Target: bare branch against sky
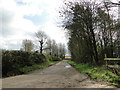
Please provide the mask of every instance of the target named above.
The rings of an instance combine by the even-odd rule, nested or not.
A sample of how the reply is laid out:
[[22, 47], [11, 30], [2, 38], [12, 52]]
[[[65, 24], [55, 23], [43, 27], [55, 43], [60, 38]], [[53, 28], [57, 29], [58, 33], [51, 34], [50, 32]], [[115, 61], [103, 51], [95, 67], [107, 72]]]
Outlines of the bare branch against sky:
[[[62, 28], [57, 27], [57, 25], [56, 20], [58, 23], [58, 19], [59, 20], [57, 16], [58, 16], [59, 8], [63, 4], [63, 0], [0, 0], [0, 13], [2, 13], [1, 17], [0, 18], [0, 27], [2, 30], [0, 37], [1, 44], [0, 46], [4, 49], [10, 49], [8, 50], [15, 49], [13, 50], [19, 49], [21, 48], [22, 40], [27, 39], [31, 39], [33, 42], [34, 33], [41, 29], [49, 36], [50, 36], [50, 38], [54, 39], [58, 42], [65, 43], [66, 45], [67, 41], [65, 37], [65, 34], [63, 30], [60, 29]], [[110, 0], [113, 2], [118, 2], [118, 0]], [[93, 0], [96, 1], [101, 1], [99, 0]]]

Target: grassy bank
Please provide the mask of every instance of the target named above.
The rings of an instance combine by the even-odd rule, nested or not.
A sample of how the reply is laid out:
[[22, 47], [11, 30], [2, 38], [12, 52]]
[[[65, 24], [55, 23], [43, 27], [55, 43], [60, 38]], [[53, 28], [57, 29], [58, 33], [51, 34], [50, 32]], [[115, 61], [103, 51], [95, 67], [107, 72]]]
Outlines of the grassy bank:
[[100, 67], [90, 66], [86, 64], [78, 64], [72, 61], [68, 61], [68, 63], [75, 67], [79, 72], [87, 74], [93, 79], [98, 81], [102, 81], [110, 83], [110, 84], [120, 86], [120, 77], [106, 69], [105, 67]]
[[32, 66], [26, 66], [22, 68], [20, 68], [20, 72], [24, 74], [35, 70], [40, 69], [46, 68], [55, 64], [61, 61], [48, 61], [50, 62], [40, 64], [36, 64]]

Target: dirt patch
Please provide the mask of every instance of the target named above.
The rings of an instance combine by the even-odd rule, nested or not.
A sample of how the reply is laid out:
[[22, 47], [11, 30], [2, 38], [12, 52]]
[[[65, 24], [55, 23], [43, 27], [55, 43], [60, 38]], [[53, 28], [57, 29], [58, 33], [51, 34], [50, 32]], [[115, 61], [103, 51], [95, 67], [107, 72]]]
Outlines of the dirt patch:
[[96, 82], [92, 80], [90, 80], [90, 79], [87, 75], [80, 73], [74, 68], [67, 63], [68, 62], [63, 61], [61, 62], [60, 62], [56, 64], [45, 69], [39, 70], [34, 71], [24, 75], [14, 76], [16, 77], [10, 77], [2, 79], [2, 84], [3, 82], [2, 87], [5, 88], [115, 88], [117, 87], [106, 85], [108, 84], [102, 84], [98, 82]]

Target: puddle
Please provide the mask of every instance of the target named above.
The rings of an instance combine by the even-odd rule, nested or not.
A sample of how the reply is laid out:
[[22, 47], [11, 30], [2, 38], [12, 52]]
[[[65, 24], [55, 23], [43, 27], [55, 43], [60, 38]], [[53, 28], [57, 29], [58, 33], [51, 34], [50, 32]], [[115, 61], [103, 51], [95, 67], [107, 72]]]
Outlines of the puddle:
[[65, 68], [70, 68], [71, 66], [72, 65], [69, 65], [65, 66]]

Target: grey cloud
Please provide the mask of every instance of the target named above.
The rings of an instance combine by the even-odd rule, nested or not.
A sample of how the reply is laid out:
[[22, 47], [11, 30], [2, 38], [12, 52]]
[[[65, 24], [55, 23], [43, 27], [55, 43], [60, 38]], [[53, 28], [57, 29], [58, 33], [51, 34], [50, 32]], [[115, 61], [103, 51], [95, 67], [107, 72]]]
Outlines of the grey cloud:
[[3, 23], [10, 23], [11, 22], [14, 15], [14, 13], [4, 9], [0, 9], [0, 13], [2, 13], [2, 18], [0, 18], [1, 19]]
[[[22, 41], [23, 40], [13, 40], [7, 39], [9, 40], [4, 40], [6, 45], [7, 45], [7, 49], [10, 50], [19, 50], [22, 46], [21, 47]], [[17, 43], [14, 43], [15, 42]]]
[[35, 33], [33, 32], [26, 32], [25, 31], [24, 36], [27, 35], [31, 37], [35, 37]]
[[21, 46], [22, 48], [21, 43], [19, 44], [20, 43], [16, 44], [9, 44], [8, 49], [11, 50], [20, 50]]
[[1, 8], [0, 9], [0, 15], [1, 13], [0, 22], [0, 26], [1, 24], [0, 29], [2, 29], [2, 33], [0, 33], [1, 36], [6, 37], [13, 34], [12, 30], [14, 29], [10, 26], [10, 24], [14, 16], [14, 13]]

